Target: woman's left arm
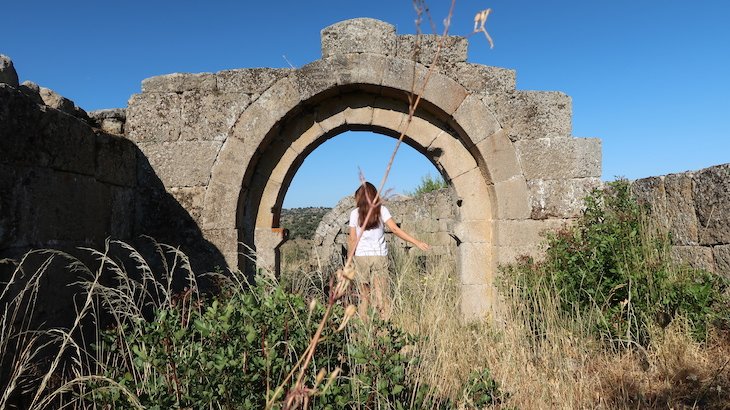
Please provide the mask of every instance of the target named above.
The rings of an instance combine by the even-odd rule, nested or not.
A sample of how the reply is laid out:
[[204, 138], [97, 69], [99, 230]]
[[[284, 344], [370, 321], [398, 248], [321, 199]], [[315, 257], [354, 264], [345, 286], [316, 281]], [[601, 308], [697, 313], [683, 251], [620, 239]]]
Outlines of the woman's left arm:
[[415, 238], [414, 238], [397, 226], [394, 220], [391, 218], [386, 221], [386, 224], [393, 234], [404, 240], [413, 244], [421, 250], [426, 251], [430, 249], [430, 245]]

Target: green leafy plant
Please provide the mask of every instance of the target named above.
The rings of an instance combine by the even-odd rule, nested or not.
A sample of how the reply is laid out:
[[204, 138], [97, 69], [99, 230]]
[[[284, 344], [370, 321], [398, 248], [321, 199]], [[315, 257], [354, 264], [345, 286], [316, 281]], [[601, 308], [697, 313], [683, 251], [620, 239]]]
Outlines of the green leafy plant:
[[429, 173], [421, 178], [421, 183], [412, 191], [407, 194], [413, 196], [418, 196], [430, 192], [442, 189], [448, 187], [448, 183], [440, 176], [432, 177]]
[[[669, 238], [667, 234], [652, 229], [642, 210], [631, 195], [629, 183], [623, 179], [609, 184], [606, 190], [596, 190], [585, 199], [585, 211], [576, 224], [547, 236], [546, 259], [539, 263], [526, 259], [506, 270], [517, 275], [526, 290], [532, 292], [540, 288], [558, 292], [564, 311], [588, 313], [598, 333], [612, 341], [629, 341], [647, 345], [649, 337], [649, 326], [655, 324], [666, 325], [675, 315], [681, 315], [691, 320], [693, 332], [699, 339], [705, 336], [707, 324], [723, 316], [727, 317], [727, 303], [723, 293], [728, 281], [716, 275], [672, 263], [669, 257]], [[539, 332], [539, 320], [534, 325]]]

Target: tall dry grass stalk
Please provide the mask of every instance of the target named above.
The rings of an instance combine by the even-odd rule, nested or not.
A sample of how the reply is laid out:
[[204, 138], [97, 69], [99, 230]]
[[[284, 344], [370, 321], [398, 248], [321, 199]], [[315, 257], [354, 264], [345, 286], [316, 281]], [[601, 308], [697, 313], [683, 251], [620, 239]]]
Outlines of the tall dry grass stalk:
[[652, 342], [646, 349], [618, 347], [597, 340], [590, 330], [594, 319], [580, 312], [564, 313], [560, 307], [557, 290], [547, 285], [529, 293], [505, 276], [500, 279], [503, 299], [503, 315], [499, 323], [465, 322], [459, 310], [459, 288], [452, 257], [431, 258], [425, 271], [418, 267], [414, 257], [401, 254], [395, 256], [394, 305], [392, 320], [404, 329], [420, 337], [416, 350], [421, 361], [411, 374], [418, 383], [431, 386], [434, 394], [447, 396], [468, 408], [464, 386], [471, 373], [487, 368], [505, 393], [499, 408], [545, 409], [616, 408], [694, 408], [729, 408], [730, 346], [726, 335], [717, 335], [707, 344], [696, 342], [681, 318], [665, 329], [653, 328]]

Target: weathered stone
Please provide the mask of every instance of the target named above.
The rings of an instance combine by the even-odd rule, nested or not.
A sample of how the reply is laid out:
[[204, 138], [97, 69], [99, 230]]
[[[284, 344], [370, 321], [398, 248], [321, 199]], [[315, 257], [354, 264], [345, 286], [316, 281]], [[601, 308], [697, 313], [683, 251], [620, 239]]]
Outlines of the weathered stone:
[[527, 180], [540, 179], [585, 178], [601, 176], [601, 140], [594, 138], [558, 138], [552, 139], [523, 140], [514, 142]]
[[235, 93], [204, 93], [194, 91], [183, 93], [182, 98], [181, 131], [180, 140], [209, 140], [222, 141], [226, 139], [231, 129], [241, 114], [250, 105], [250, 98], [247, 94]]
[[488, 95], [509, 93], [515, 91], [516, 79], [516, 70], [463, 62], [462, 63], [450, 64], [439, 67], [444, 74], [457, 81], [469, 91], [479, 94]]
[[671, 257], [675, 262], [688, 265], [692, 268], [705, 270], [710, 272], [714, 272], [715, 268], [712, 248], [703, 246], [671, 246]]
[[211, 169], [221, 147], [222, 143], [218, 141], [180, 141], [169, 143], [141, 143], [139, 146], [160, 179], [166, 187], [179, 187], [202, 186], [207, 185], [210, 179]]
[[463, 243], [458, 246], [457, 251], [458, 252], [457, 265], [460, 272], [460, 279], [462, 284], [470, 285], [487, 284], [491, 278], [494, 269], [491, 249], [489, 244], [485, 243]]
[[239, 239], [238, 229], [203, 229], [203, 236], [218, 249], [225, 259], [226, 263], [231, 267], [238, 267], [238, 256], [239, 248], [238, 243]]
[[42, 99], [40, 95], [40, 87], [36, 83], [29, 81], [25, 81], [19, 86], [19, 90], [32, 99], [35, 103], [40, 104], [45, 104]]
[[134, 234], [134, 224], [135, 220], [134, 216], [135, 208], [135, 193], [133, 188], [121, 187], [112, 186], [110, 189], [111, 198], [109, 223], [110, 223], [108, 236], [114, 239], [124, 240], [133, 238]]
[[108, 109], [92, 111], [88, 113], [92, 123], [103, 131], [111, 134], [122, 135], [124, 134], [124, 125], [126, 121], [126, 109], [119, 108], [115, 109]]
[[181, 119], [182, 99], [181, 95], [174, 93], [145, 93], [133, 95], [129, 101], [127, 111], [127, 121], [125, 125], [127, 137], [136, 142], [169, 142], [178, 140], [181, 132]]
[[468, 136], [470, 141], [475, 145], [500, 130], [500, 126], [493, 114], [483, 103], [479, 98], [473, 95], [469, 95], [461, 104], [454, 114], [454, 119]]
[[385, 22], [368, 18], [357, 18], [336, 23], [323, 29], [321, 33], [321, 41], [322, 57], [325, 58], [335, 54], [361, 52], [375, 53], [394, 56], [396, 52], [396, 42], [395, 27]]
[[523, 247], [529, 247], [539, 245], [544, 241], [544, 234], [548, 231], [552, 231], [557, 230], [569, 222], [568, 220], [554, 219], [546, 220], [517, 220], [497, 221], [496, 226], [497, 227], [496, 244], [502, 247], [508, 246]]
[[[446, 76], [437, 72], [429, 73], [423, 68], [417, 71], [418, 76], [416, 84], [415, 92], [421, 94], [425, 100], [435, 105], [441, 110], [449, 115], [453, 114], [457, 109], [461, 107], [468, 95], [468, 91], [457, 82]], [[454, 118], [457, 118], [455, 113]]]
[[677, 245], [694, 245], [698, 244], [698, 226], [693, 197], [692, 174], [688, 173], [685, 174], [674, 174], [668, 175], [664, 178], [664, 182], [667, 204], [672, 204], [666, 208], [671, 236], [672, 244]]
[[531, 180], [527, 182], [529, 192], [530, 214], [530, 219], [564, 218], [562, 219], [579, 217], [583, 209], [584, 198], [590, 194], [592, 190], [601, 186], [601, 181], [597, 178], [581, 178], [579, 179], [543, 180]]
[[144, 79], [142, 82], [142, 93], [177, 93], [189, 91], [198, 91], [202, 92], [211, 91], [216, 91], [217, 87], [217, 80], [215, 75], [211, 73], [199, 73], [195, 74], [183, 73], [173, 73], [169, 74]]
[[501, 182], [519, 175], [523, 173], [514, 145], [506, 136], [505, 130], [500, 130], [484, 139], [476, 145], [479, 161], [477, 162], [482, 170], [489, 176], [490, 182], [495, 183]]
[[434, 159], [440, 169], [447, 174], [450, 179], [454, 179], [472, 170], [477, 169], [477, 163], [460, 141], [450, 134], [442, 132], [431, 143], [427, 148], [428, 156]]
[[227, 227], [236, 226], [236, 213], [238, 209], [237, 204], [239, 199], [237, 193], [240, 188], [211, 181], [206, 190], [205, 203], [202, 213], [202, 229], [206, 230], [219, 229], [227, 229]]
[[518, 175], [514, 177], [494, 184], [495, 194], [497, 201], [497, 218], [505, 220], [512, 219], [528, 219], [530, 216], [530, 205], [528, 189], [524, 176]]
[[730, 164], [724, 164], [697, 171], [693, 177], [693, 194], [699, 226], [699, 240], [701, 245], [730, 244]]
[[480, 321], [488, 318], [493, 310], [496, 299], [494, 292], [489, 285], [480, 284], [476, 285], [461, 285], [461, 312], [464, 318], [468, 320], [473, 320]]
[[228, 93], [261, 94], [279, 80], [291, 74], [295, 70], [284, 68], [249, 68], [247, 69], [240, 69], [220, 71], [215, 74], [217, 81], [217, 88], [219, 92]]
[[478, 220], [493, 219], [493, 206], [494, 200], [493, 191], [488, 188], [481, 172], [477, 167], [470, 171], [451, 179], [451, 183], [458, 198], [459, 214], [462, 220]]
[[94, 151], [95, 137], [91, 128], [84, 122], [55, 110], [50, 110], [46, 107], [38, 105], [29, 97], [15, 88], [0, 83], [0, 153], [0, 162], [46, 167], [93, 176], [95, 155]]
[[85, 111], [77, 106], [76, 106], [74, 102], [62, 96], [50, 89], [43, 87], [39, 87], [39, 94], [44, 103], [48, 106], [88, 122], [89, 118]]
[[655, 177], [650, 177], [636, 180], [631, 183], [631, 192], [634, 197], [641, 206], [646, 208], [651, 214], [664, 214], [666, 211], [666, 193], [664, 183], [664, 178], [659, 176]]
[[0, 83], [4, 83], [9, 85], [15, 88], [19, 88], [19, 79], [16, 71], [13, 64], [12, 60], [6, 55], [0, 54]]
[[129, 140], [119, 137], [101, 133], [96, 134], [96, 147], [95, 176], [97, 180], [123, 186], [132, 187], [136, 185], [136, 155], [137, 147]]
[[728, 279], [730, 279], [730, 244], [726, 245], [719, 245], [712, 248], [714, 258], [715, 266], [715, 273], [722, 275]]
[[252, 104], [243, 113], [239, 118], [233, 130], [233, 136], [241, 140], [246, 144], [251, 147], [250, 151], [254, 152], [257, 146], [279, 120], [300, 103], [300, 96], [297, 87], [290, 78], [283, 78], [277, 82], [265, 92]]
[[197, 186], [199, 187], [173, 187], [168, 190], [175, 199], [190, 215], [197, 223], [201, 223], [201, 216], [204, 203], [205, 193], [206, 187]]
[[345, 120], [344, 112], [347, 107], [340, 98], [331, 98], [318, 105], [315, 111], [316, 120], [324, 132], [330, 131], [346, 123]]
[[570, 97], [560, 92], [530, 91], [517, 91], [494, 99], [495, 114], [500, 124], [509, 131], [509, 139], [516, 140], [546, 138], [563, 138], [571, 136], [572, 126], [572, 103]]
[[396, 55], [400, 58], [413, 60], [428, 66], [435, 64], [441, 64], [463, 62], [467, 59], [468, 40], [464, 37], [456, 36], [426, 35], [421, 35], [399, 35], [397, 38], [397, 48]]

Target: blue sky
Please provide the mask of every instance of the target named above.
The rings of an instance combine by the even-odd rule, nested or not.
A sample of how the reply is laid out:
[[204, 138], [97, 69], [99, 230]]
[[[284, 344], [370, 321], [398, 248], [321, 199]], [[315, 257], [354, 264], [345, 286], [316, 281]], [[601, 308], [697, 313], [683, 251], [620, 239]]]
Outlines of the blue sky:
[[[517, 89], [560, 90], [573, 98], [573, 134], [578, 137], [600, 137], [603, 142], [603, 179], [619, 176], [634, 178], [697, 169], [730, 161], [730, 2], [725, 0], [613, 0], [496, 0], [478, 1], [458, 0], [450, 33], [464, 36], [472, 29], [474, 12], [491, 6], [493, 13], [486, 24], [496, 44], [492, 51], [481, 37], [471, 37], [469, 62], [517, 69]], [[209, 72], [234, 68], [302, 66], [320, 57], [319, 32], [324, 26], [352, 17], [374, 17], [395, 25], [399, 33], [415, 33], [413, 5], [407, 0], [329, 1], [271, 1], [267, 2], [162, 0], [112, 2], [96, 1], [29, 1], [4, 3], [0, 52], [12, 57], [21, 80], [29, 80], [53, 89], [88, 110], [126, 106], [128, 97], [138, 92], [143, 78], [174, 72]], [[313, 152], [299, 171], [287, 195], [285, 206], [333, 205], [342, 195], [350, 194], [358, 182], [358, 166], [370, 180], [379, 181], [395, 140], [377, 135], [356, 133], [337, 136]], [[404, 150], [398, 155], [389, 187], [398, 192], [413, 189], [423, 175], [436, 170], [414, 150]], [[439, 27], [450, 2], [434, 0], [427, 2]], [[374, 153], [367, 158], [353, 158], [353, 151]]]

